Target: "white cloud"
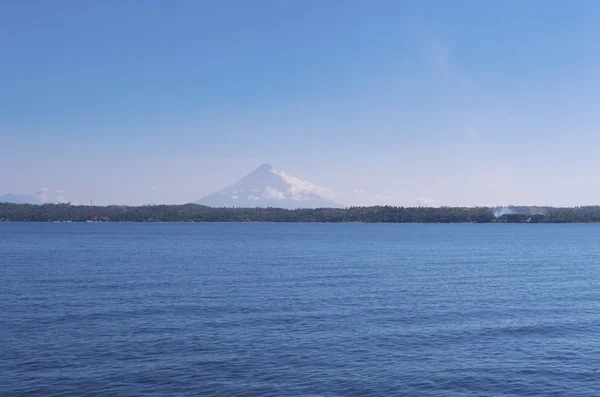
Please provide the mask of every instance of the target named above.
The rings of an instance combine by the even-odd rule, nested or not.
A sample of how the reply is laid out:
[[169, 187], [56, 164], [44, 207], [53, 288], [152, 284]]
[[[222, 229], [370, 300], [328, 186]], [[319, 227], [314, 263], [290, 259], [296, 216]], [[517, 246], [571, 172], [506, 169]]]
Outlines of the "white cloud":
[[240, 198], [238, 197], [240, 196], [238, 196], [234, 194], [234, 195], [231, 196], [231, 199], [235, 200]]
[[246, 198], [249, 200], [258, 200], [259, 198], [259, 197], [252, 195], [250, 195]]
[[265, 191], [262, 196], [268, 199], [272, 199], [281, 200], [285, 199], [286, 197], [283, 192], [277, 189], [269, 187], [266, 187]]
[[360, 195], [365, 193], [367, 192], [363, 189], [355, 189], [354, 192], [355, 194]]
[[285, 192], [288, 197], [293, 200], [308, 200], [312, 199], [314, 195], [320, 196], [326, 198], [333, 198], [334, 194], [331, 190], [317, 185], [307, 180], [303, 180], [288, 174], [284, 171], [279, 171], [272, 169], [271, 172], [281, 177], [283, 181], [291, 186]]

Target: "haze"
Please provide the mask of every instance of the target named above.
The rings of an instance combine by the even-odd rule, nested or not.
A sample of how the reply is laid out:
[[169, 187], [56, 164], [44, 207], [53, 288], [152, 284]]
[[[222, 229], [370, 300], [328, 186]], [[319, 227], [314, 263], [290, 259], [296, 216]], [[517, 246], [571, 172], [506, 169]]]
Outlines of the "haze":
[[266, 161], [279, 170], [335, 192], [336, 199], [348, 205], [573, 205], [598, 204], [600, 186], [595, 180], [600, 170], [594, 151], [599, 145], [600, 114], [595, 109], [600, 101], [600, 3], [596, 1], [452, 1], [218, 1], [108, 1], [61, 1], [52, 2], [8, 1], [0, 4], [0, 193], [43, 194], [48, 200], [101, 204], [185, 203], [195, 201], [231, 184]]

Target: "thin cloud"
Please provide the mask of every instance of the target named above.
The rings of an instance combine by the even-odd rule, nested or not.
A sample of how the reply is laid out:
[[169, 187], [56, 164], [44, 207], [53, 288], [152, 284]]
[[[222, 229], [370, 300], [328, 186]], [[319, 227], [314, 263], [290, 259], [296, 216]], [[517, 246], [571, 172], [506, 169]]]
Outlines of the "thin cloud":
[[376, 194], [374, 197], [374, 199], [381, 200], [392, 200], [397, 198], [396, 196], [386, 195]]
[[458, 137], [469, 142], [478, 140], [481, 134], [480, 130], [474, 125], [481, 115], [475, 114], [473, 109], [476, 103], [476, 99], [473, 95], [474, 82], [465, 72], [463, 68], [449, 46], [430, 32], [423, 41], [422, 51], [425, 60], [429, 65], [434, 78], [440, 81], [457, 101], [456, 102], [465, 103], [464, 109], [459, 109], [458, 114], [462, 119], [463, 126], [458, 125], [453, 128]]
[[450, 46], [437, 36], [430, 33], [423, 41], [423, 52], [425, 59], [430, 66], [435, 77], [453, 86], [454, 88], [465, 89], [471, 88], [473, 84], [472, 80], [464, 73], [463, 69], [451, 50]]
[[466, 139], [470, 141], [475, 141], [479, 139], [480, 135], [479, 131], [470, 123], [466, 123], [463, 129], [463, 134]]
[[434, 207], [439, 206], [439, 202], [437, 200], [426, 198], [420, 198], [415, 201], [415, 202], [417, 206], [424, 207]]
[[450, 80], [454, 78], [456, 74], [454, 65], [451, 60], [448, 48], [442, 44], [440, 40], [431, 37], [426, 43], [424, 50], [425, 55], [431, 66], [438, 77], [444, 80]]
[[370, 205], [396, 205], [398, 202], [398, 197], [393, 195], [377, 194], [376, 194], [368, 201], [370, 201]]

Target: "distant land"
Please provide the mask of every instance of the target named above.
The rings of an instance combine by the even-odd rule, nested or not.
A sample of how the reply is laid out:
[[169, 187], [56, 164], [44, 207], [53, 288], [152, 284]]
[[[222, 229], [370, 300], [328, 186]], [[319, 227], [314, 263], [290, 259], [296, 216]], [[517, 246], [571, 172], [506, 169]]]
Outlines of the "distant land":
[[307, 208], [340, 208], [344, 206], [332, 199], [330, 190], [292, 176], [282, 171], [277, 171], [268, 164], [263, 164], [254, 171], [248, 174], [232, 185], [195, 202], [199, 204], [214, 207], [254, 207], [263, 208], [274, 207], [290, 209]]
[[5, 203], [0, 203], [0, 221], [59, 222], [240, 222], [354, 222], [377, 223], [591, 223], [600, 222], [600, 206], [570, 207], [565, 208], [512, 206], [502, 207], [400, 207], [383, 206], [335, 208], [297, 209], [293, 210], [278, 208], [213, 208], [197, 204], [175, 205], [119, 206], [79, 206], [67, 204], [46, 204], [40, 205]]
[[0, 196], [0, 203], [7, 202], [7, 203], [28, 204], [42, 204], [42, 203], [37, 196], [33, 196], [22, 194], [18, 194], [8, 193]]

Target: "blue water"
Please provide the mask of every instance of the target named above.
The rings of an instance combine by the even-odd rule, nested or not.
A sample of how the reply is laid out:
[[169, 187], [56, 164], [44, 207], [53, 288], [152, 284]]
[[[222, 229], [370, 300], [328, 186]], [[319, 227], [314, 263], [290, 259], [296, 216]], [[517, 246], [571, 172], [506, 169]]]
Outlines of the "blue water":
[[600, 225], [530, 225], [242, 224], [54, 224], [0, 223], [0, 396], [194, 396], [205, 395], [232, 396], [600, 396]]

